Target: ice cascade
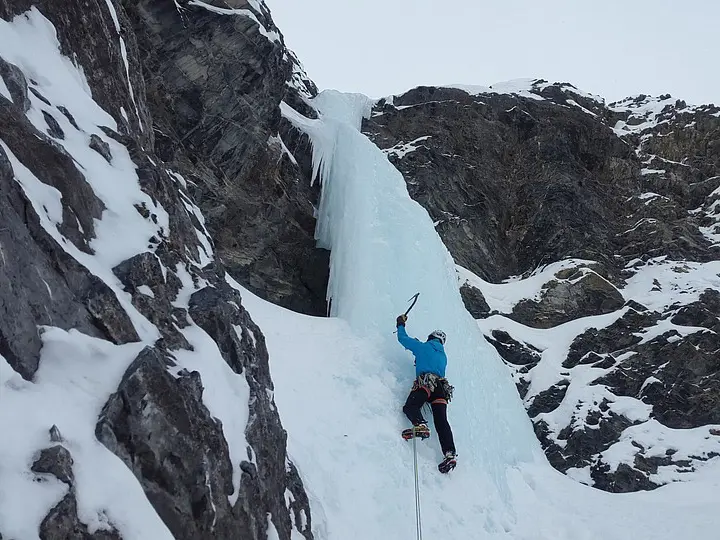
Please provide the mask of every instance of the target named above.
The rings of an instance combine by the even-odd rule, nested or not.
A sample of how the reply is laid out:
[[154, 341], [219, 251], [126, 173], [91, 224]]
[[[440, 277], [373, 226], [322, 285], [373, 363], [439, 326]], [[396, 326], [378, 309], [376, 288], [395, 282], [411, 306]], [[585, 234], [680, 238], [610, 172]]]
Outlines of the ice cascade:
[[439, 237], [426, 210], [410, 198], [403, 177], [376, 145], [360, 132], [362, 118], [369, 113], [372, 102], [363, 95], [324, 91], [312, 102], [321, 115], [319, 120], [308, 120], [284, 104], [284, 115], [311, 137], [314, 149], [314, 168], [322, 183], [316, 237], [320, 246], [331, 250], [330, 280], [328, 294], [331, 305], [331, 315], [346, 320], [357, 333], [380, 341], [389, 358], [397, 358], [397, 377], [407, 377], [407, 363], [393, 333], [395, 317], [406, 309], [408, 298], [420, 291], [419, 301], [411, 313], [407, 327], [410, 334], [422, 339], [437, 327], [448, 334], [446, 349], [449, 359], [447, 377], [456, 388], [451, 415], [457, 445], [464, 464], [471, 462], [489, 474], [502, 494], [507, 495], [505, 480], [508, 467], [542, 458], [538, 442], [507, 370], [492, 347], [488, 344], [462, 303], [454, 261]]

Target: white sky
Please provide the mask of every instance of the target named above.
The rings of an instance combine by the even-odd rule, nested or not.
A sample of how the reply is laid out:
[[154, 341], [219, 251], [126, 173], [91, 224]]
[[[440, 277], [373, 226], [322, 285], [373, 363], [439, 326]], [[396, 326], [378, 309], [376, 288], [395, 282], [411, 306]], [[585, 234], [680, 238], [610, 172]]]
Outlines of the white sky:
[[601, 95], [610, 101], [641, 93], [657, 95], [667, 93], [695, 104], [714, 102], [720, 104], [720, 0], [265, 0], [288, 46], [295, 51], [319, 89], [332, 88], [380, 97], [425, 84], [443, 85], [456, 83], [486, 85], [515, 78], [534, 77], [570, 82], [583, 90]]

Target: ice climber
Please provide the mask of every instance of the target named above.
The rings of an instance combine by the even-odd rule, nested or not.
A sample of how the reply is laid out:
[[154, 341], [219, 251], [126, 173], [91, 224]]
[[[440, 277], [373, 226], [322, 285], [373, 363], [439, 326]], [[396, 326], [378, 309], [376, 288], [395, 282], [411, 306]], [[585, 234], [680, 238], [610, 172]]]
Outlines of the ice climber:
[[401, 345], [413, 353], [415, 358], [416, 376], [412, 389], [402, 410], [414, 426], [403, 431], [403, 438], [408, 439], [415, 437], [426, 438], [430, 437], [430, 431], [420, 410], [426, 402], [430, 402], [434, 421], [444, 458], [437, 468], [444, 474], [455, 468], [457, 456], [451, 428], [447, 419], [447, 406], [452, 397], [453, 388], [445, 377], [447, 362], [444, 346], [446, 335], [442, 330], [434, 330], [428, 337], [426, 343], [408, 336], [405, 327], [408, 315], [399, 315], [397, 319], [397, 337]]

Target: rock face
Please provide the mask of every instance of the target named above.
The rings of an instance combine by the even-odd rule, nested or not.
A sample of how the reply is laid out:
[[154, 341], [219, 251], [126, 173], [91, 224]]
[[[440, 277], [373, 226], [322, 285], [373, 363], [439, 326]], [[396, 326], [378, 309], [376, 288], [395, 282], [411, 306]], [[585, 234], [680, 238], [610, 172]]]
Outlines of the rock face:
[[[37, 326], [59, 327], [115, 345], [139, 344], [140, 351], [104, 405], [95, 430], [97, 439], [121, 459], [134, 475], [160, 519], [176, 538], [267, 538], [271, 522], [279, 538], [313, 537], [309, 502], [297, 470], [286, 454], [286, 435], [273, 400], [268, 355], [262, 333], [244, 309], [240, 293], [228, 284], [227, 268], [259, 295], [298, 311], [324, 315], [328, 256], [313, 246], [315, 188], [310, 186], [310, 143], [280, 119], [279, 104], [284, 99], [299, 109], [316, 90], [282, 40], [263, 2], [190, 3], [186, 2], [11, 2], [0, 0], [0, 18], [36, 30], [38, 41], [55, 43], [47, 52], [47, 63], [55, 60], [76, 79], [86, 78], [81, 100], [70, 99], [72, 90], [53, 94], [56, 72], [40, 73], [24, 60], [0, 48], [0, 76], [10, 96], [0, 91], [0, 358], [32, 385], [44, 347]], [[100, 516], [106, 527], [92, 533], [79, 515], [76, 495], [84, 488], [73, 473], [74, 457], [63, 442], [61, 425], [53, 427], [50, 446], [31, 459], [39, 482], [52, 476], [67, 486], [67, 493], [52, 507], [40, 526], [40, 538], [121, 539], [123, 526]], [[229, 405], [249, 412], [241, 458], [233, 457], [223, 424], [207, 405], [213, 382], [198, 371], [177, 368], [180, 355], [203, 354], [203, 363], [218, 362], [247, 383], [249, 395]], [[217, 354], [197, 350], [189, 337], [200, 333], [213, 343]]]
[[[487, 338], [508, 365], [551, 464], [581, 481], [603, 490], [621, 492], [648, 489], [689, 476], [720, 453], [720, 441], [709, 427], [720, 422], [720, 366], [717, 355], [720, 236], [720, 108], [711, 105], [694, 107], [668, 96], [637, 96], [611, 105], [568, 84], [529, 79], [505, 90], [420, 87], [378, 102], [362, 128], [405, 176], [411, 196], [426, 208], [456, 262], [481, 279], [461, 279], [460, 290], [468, 311], [480, 321]], [[673, 436], [672, 451], [662, 445]], [[496, 284], [485, 292], [483, 282]], [[500, 282], [507, 294], [497, 293]], [[684, 435], [669, 429], [688, 430]]]
[[236, 523], [228, 498], [233, 492], [231, 463], [221, 427], [202, 404], [202, 383], [197, 372], [172, 375], [166, 369], [174, 364], [157, 351], [149, 348], [143, 351], [128, 369], [118, 390], [106, 404], [96, 430], [97, 438], [117, 455], [134, 471], [153, 506], [176, 538], [195, 538], [211, 534], [213, 524], [218, 537], [227, 538], [236, 525], [247, 537], [257, 537], [259, 533], [246, 522]]
[[[672, 131], [672, 121], [684, 125], [699, 117], [693, 138], [702, 146], [688, 163], [668, 164], [668, 175], [648, 174], [647, 159], [659, 160], [660, 152], [644, 140], [640, 157], [634, 152], [641, 135], [629, 129], [623, 139], [613, 130], [617, 123], [634, 118], [632, 104], [607, 105], [566, 85], [551, 85], [541, 80], [529, 85], [533, 98], [494, 92], [472, 95], [460, 89], [419, 87], [389, 101], [380, 100], [363, 129], [407, 178], [410, 195], [427, 209], [457, 262], [484, 279], [497, 281], [511, 275], [520, 275], [540, 265], [570, 257], [589, 259], [617, 268], [616, 252], [625, 260], [671, 254], [676, 259], [709, 260], [714, 257], [699, 227], [705, 218], [686, 213], [698, 206], [720, 185], [720, 178], [710, 178], [718, 163], [711, 146], [702, 143], [720, 124], [716, 108], [683, 110], [668, 100], [670, 111], [654, 120], [648, 131], [662, 135]], [[680, 161], [690, 154], [674, 154], [663, 159]]]
[[[595, 260], [612, 241], [614, 232], [605, 228], [615, 210], [604, 195], [611, 192], [616, 194], [609, 200], [618, 204], [633, 192], [632, 151], [610, 131], [579, 110], [567, 110], [547, 101], [537, 101], [504, 95], [472, 96], [461, 90], [421, 87], [396, 98], [392, 104], [381, 102], [363, 128], [380, 147], [387, 149], [389, 158], [408, 179], [410, 195], [427, 208], [433, 220], [440, 222], [436, 228], [458, 263], [485, 279], [494, 280], [521, 273], [542, 263], [562, 259], [572, 252], [576, 256]], [[392, 150], [405, 142], [424, 138], [411, 153], [399, 153]], [[590, 237], [596, 239], [592, 247], [585, 239]]]
[[[265, 35], [277, 31], [267, 10], [255, 14], [262, 27], [248, 17], [224, 15], [183, 1], [179, 11], [173, 3], [146, 0], [122, 2], [140, 51], [139, 60], [145, 72], [148, 111], [152, 114], [157, 154], [190, 182], [189, 193], [202, 209], [217, 252], [229, 270], [260, 296], [294, 310], [317, 315], [326, 314], [325, 296], [330, 254], [314, 247], [314, 206], [318, 200], [319, 186], [312, 187], [307, 156], [310, 151], [308, 138], [299, 136], [280, 115], [279, 104], [283, 99], [309, 109], [300, 98], [316, 94], [315, 85], [303, 76], [297, 60], [281, 43]], [[246, 8], [246, 1], [218, 2], [220, 7]]]

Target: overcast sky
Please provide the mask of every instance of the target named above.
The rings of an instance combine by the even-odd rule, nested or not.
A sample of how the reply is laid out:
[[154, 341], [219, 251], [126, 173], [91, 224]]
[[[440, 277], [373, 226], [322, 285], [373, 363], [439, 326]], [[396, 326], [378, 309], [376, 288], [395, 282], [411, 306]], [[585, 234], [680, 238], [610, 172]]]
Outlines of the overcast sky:
[[332, 88], [380, 97], [425, 84], [470, 84], [485, 85], [517, 78], [533, 77], [570, 82], [582, 89], [612, 101], [629, 95], [670, 93], [691, 103], [720, 102], [720, 0], [265, 0], [285, 38], [286, 44], [296, 52], [309, 74], [321, 89]]

